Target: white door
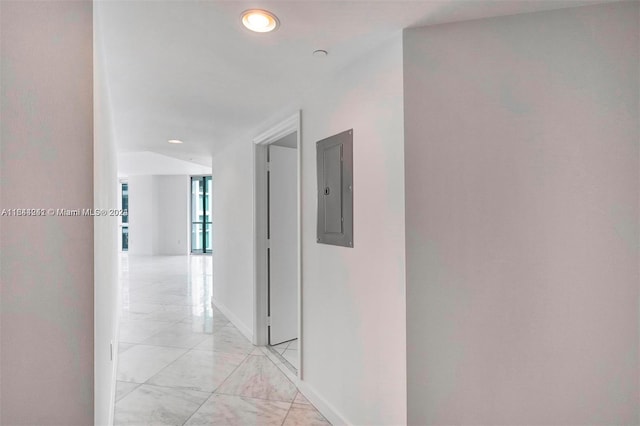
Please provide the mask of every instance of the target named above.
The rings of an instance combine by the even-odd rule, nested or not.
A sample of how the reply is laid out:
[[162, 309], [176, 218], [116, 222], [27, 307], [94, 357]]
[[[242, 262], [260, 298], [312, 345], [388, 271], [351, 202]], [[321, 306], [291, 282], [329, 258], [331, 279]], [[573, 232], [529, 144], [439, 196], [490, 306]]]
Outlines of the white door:
[[269, 150], [269, 235], [270, 242], [269, 255], [269, 313], [271, 320], [271, 324], [269, 332], [269, 344], [274, 345], [297, 338], [298, 319], [297, 256], [297, 149], [270, 145]]

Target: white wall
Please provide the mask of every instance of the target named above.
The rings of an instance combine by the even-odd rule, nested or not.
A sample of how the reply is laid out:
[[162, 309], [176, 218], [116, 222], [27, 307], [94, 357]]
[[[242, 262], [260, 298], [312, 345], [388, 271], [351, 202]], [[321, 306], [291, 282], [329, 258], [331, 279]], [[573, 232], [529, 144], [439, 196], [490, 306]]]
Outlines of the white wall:
[[133, 176], [128, 178], [129, 204], [129, 208], [128, 212], [129, 218], [129, 254], [136, 255], [154, 255], [156, 246], [154, 241], [156, 226], [158, 219], [158, 213], [155, 207], [154, 186], [153, 176]]
[[190, 176], [185, 176], [132, 176], [128, 177], [129, 201], [129, 253], [135, 255], [186, 255], [190, 252], [189, 245], [189, 218]]
[[[406, 422], [405, 297], [404, 241], [402, 59], [401, 34], [342, 72], [339, 76], [306, 95], [302, 102], [303, 244], [303, 365], [305, 388], [324, 400], [342, 419], [355, 424], [401, 424]], [[214, 297], [252, 332], [253, 318], [253, 149], [250, 137], [240, 138], [213, 158], [214, 190]], [[354, 249], [316, 244], [316, 174], [315, 141], [354, 127]]]
[[[406, 423], [405, 273], [404, 252], [404, 206], [402, 70], [402, 41], [399, 35], [343, 71], [332, 81], [307, 96], [302, 108], [303, 238], [303, 366], [306, 383], [329, 402], [344, 419], [353, 424], [386, 425]], [[316, 243], [316, 163], [315, 142], [350, 128], [354, 128], [354, 249]]]
[[[94, 219], [94, 318], [94, 408], [94, 425], [109, 425], [113, 424], [117, 362], [117, 353], [120, 289], [118, 273], [118, 247], [119, 238], [118, 217], [102, 216]], [[109, 101], [106, 78], [103, 72], [105, 68], [101, 43], [97, 35], [99, 23], [95, 17], [94, 8], [94, 163], [94, 208], [99, 209], [113, 209], [119, 207], [117, 172], [117, 160], [115, 143], [112, 131], [111, 108]], [[111, 359], [111, 342], [113, 342], [113, 359]]]
[[412, 29], [405, 32], [405, 128], [407, 276], [408, 409], [409, 424], [638, 424], [638, 222], [639, 168], [638, 99], [639, 3], [626, 2]]
[[254, 277], [253, 252], [253, 146], [250, 136], [227, 146], [224, 150], [212, 158], [213, 192], [212, 212], [213, 228], [213, 296], [216, 304], [229, 314], [235, 324], [249, 337], [253, 336]]
[[[39, 424], [87, 425], [94, 422], [94, 226], [92, 217], [16, 217], [2, 216], [0, 242], [0, 317], [1, 321], [0, 358], [1, 423], [6, 425]], [[93, 50], [92, 1], [23, 2], [1, 1], [0, 33], [2, 57], [1, 72], [1, 154], [0, 175], [3, 208], [91, 208], [94, 204], [93, 135]]]
[[164, 255], [187, 255], [190, 251], [188, 244], [189, 240], [190, 188], [190, 176], [157, 176], [155, 180], [157, 199], [158, 216], [157, 237], [157, 253]]

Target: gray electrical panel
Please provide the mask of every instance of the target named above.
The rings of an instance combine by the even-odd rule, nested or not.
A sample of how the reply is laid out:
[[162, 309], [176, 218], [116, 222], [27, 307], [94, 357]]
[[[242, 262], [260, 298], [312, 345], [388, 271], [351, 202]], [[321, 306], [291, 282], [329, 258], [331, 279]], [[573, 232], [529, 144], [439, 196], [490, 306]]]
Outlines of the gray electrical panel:
[[317, 216], [317, 241], [321, 243], [349, 247], [353, 247], [353, 128], [317, 142], [318, 211]]

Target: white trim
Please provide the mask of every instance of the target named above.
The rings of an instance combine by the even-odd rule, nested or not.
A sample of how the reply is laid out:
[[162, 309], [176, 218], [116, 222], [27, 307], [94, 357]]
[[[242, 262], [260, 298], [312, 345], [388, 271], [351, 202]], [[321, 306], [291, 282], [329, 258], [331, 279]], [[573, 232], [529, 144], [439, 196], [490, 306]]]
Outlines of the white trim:
[[[120, 325], [119, 315], [117, 315], [116, 326], [115, 341], [113, 341], [113, 357], [111, 361], [112, 364], [111, 369], [111, 380], [109, 402], [109, 406], [108, 425], [114, 425], [116, 397], [117, 393], [117, 369], [119, 361]], [[120, 312], [119, 305], [118, 303], [118, 312]]]
[[299, 111], [297, 117], [297, 149], [298, 161], [297, 180], [298, 202], [297, 227], [298, 229], [298, 248], [297, 252], [298, 262], [298, 352], [298, 377], [302, 382], [303, 378], [303, 349], [302, 345], [303, 339], [303, 330], [302, 326], [303, 322], [302, 301], [303, 292], [302, 283], [302, 153], [301, 120], [301, 111]]
[[254, 337], [253, 344], [259, 346], [263, 346], [267, 344], [266, 320], [267, 314], [267, 293], [262, 284], [266, 278], [267, 268], [267, 261], [263, 254], [267, 251], [266, 230], [267, 226], [266, 221], [266, 195], [267, 191], [265, 175], [266, 175], [266, 161], [267, 155], [266, 148], [255, 144], [254, 149], [253, 167], [254, 171], [253, 206], [253, 225], [254, 247], [253, 253], [254, 275], [254, 302], [253, 311], [254, 329]]
[[253, 341], [253, 334], [250, 328], [245, 325], [233, 312], [213, 297], [212, 296], [211, 301], [212, 305], [221, 311], [230, 321], [249, 341]]
[[299, 359], [298, 378], [303, 379], [302, 320], [302, 223], [301, 219], [302, 207], [301, 179], [302, 173], [301, 115], [301, 110], [286, 119], [260, 134], [253, 139], [254, 147], [254, 206], [253, 210], [254, 220], [254, 334], [253, 345], [263, 346], [267, 344], [267, 320], [266, 316], [267, 298], [265, 282], [266, 282], [266, 243], [266, 178], [266, 150], [268, 145], [290, 134], [297, 132], [297, 188], [298, 196], [297, 217], [298, 239], [297, 245], [298, 281], [298, 332], [299, 346], [298, 355]]
[[267, 145], [276, 141], [298, 130], [299, 130], [300, 112], [298, 112], [257, 136], [253, 140], [254, 144], [261, 145]]
[[346, 417], [337, 411], [334, 406], [325, 399], [311, 386], [306, 382], [301, 380], [296, 383], [299, 390], [321, 413], [333, 426], [344, 425], [352, 425], [353, 423], [349, 422]]

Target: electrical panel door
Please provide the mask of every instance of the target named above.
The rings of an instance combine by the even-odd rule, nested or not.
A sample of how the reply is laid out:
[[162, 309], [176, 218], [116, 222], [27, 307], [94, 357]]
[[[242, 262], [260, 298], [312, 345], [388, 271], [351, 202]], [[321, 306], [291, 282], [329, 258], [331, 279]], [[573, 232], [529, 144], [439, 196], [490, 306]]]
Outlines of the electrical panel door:
[[317, 241], [321, 243], [349, 247], [353, 247], [353, 128], [317, 142], [318, 205], [317, 226]]

